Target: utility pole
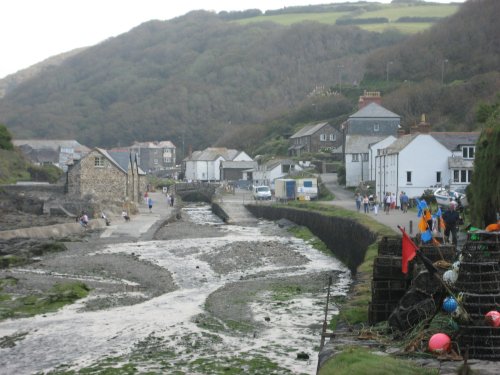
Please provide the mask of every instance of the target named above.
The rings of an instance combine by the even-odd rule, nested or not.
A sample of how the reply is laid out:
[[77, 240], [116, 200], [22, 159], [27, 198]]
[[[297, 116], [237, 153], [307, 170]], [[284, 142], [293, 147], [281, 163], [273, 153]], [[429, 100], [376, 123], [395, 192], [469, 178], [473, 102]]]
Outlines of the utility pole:
[[386, 80], [388, 83], [389, 79], [389, 66], [393, 64], [393, 61], [390, 61], [386, 63]]
[[444, 83], [444, 79], [445, 65], [446, 64], [448, 63], [448, 59], [443, 59], [441, 65], [441, 82], [442, 86]]
[[337, 67], [339, 72], [338, 75], [339, 73], [339, 92], [341, 95], [342, 91], [342, 69], [345, 67], [342, 65], [340, 65]]

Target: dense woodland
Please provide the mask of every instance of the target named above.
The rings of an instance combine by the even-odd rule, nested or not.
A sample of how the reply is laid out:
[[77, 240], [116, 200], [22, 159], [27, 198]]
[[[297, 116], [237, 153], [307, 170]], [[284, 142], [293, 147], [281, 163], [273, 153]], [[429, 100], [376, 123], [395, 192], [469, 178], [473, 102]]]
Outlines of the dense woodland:
[[267, 22], [241, 25], [213, 13], [199, 11], [168, 21], [150, 21], [124, 34], [82, 51], [56, 66], [10, 90], [0, 102], [0, 123], [4, 123], [15, 137], [58, 138], [73, 138], [86, 145], [107, 147], [130, 144], [134, 141], [169, 139], [184, 150], [190, 145], [195, 149], [215, 145], [241, 148], [251, 153], [286, 153], [286, 138], [305, 122], [328, 120], [337, 125], [355, 110], [358, 97], [364, 89], [383, 91], [385, 107], [403, 116], [403, 125], [410, 126], [424, 112], [437, 130], [476, 130], [475, 110], [480, 102], [491, 100], [500, 87], [500, 43], [497, 37], [500, 31], [495, 15], [500, 14], [500, 1], [480, 0], [466, 2], [458, 13], [438, 23], [427, 32], [411, 36], [392, 31], [381, 33], [364, 31], [354, 26], [340, 26], [306, 22], [285, 26]]

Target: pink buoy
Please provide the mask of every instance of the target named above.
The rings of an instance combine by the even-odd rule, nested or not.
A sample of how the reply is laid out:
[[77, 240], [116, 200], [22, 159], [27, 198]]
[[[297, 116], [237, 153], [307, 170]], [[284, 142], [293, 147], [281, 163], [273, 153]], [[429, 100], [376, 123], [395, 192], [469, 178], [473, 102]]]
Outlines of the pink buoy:
[[491, 326], [496, 328], [500, 327], [500, 312], [493, 310], [494, 311], [489, 311], [485, 316], [485, 320], [487, 324]]
[[451, 340], [449, 336], [443, 333], [438, 333], [433, 335], [430, 339], [428, 344], [429, 350], [430, 351], [437, 354], [446, 353], [450, 351], [451, 347]]

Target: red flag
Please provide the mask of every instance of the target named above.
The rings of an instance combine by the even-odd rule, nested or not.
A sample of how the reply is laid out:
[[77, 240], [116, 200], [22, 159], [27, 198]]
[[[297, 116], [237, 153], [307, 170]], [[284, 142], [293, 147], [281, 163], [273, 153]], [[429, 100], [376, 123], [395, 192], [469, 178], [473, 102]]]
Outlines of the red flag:
[[401, 231], [403, 235], [402, 242], [402, 273], [407, 274], [408, 272], [408, 262], [412, 260], [416, 256], [416, 252], [418, 249], [418, 247], [406, 233], [404, 229], [399, 226], [398, 227]]

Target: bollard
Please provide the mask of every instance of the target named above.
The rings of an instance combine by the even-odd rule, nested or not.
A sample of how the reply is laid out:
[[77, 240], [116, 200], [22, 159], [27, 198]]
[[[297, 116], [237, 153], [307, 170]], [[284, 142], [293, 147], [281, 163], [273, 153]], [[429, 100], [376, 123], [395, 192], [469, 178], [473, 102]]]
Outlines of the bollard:
[[413, 222], [411, 219], [409, 222], [409, 234], [412, 235], [413, 233]]

